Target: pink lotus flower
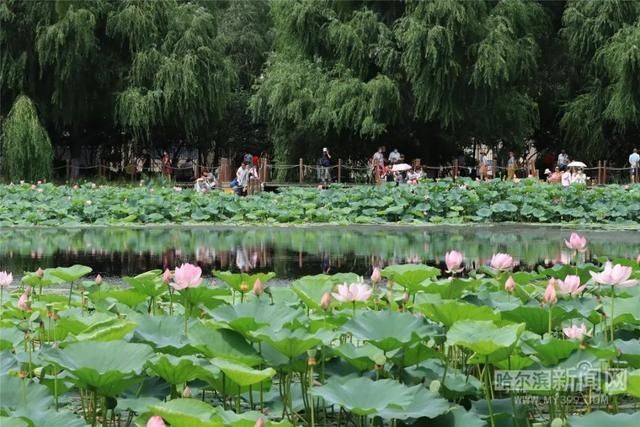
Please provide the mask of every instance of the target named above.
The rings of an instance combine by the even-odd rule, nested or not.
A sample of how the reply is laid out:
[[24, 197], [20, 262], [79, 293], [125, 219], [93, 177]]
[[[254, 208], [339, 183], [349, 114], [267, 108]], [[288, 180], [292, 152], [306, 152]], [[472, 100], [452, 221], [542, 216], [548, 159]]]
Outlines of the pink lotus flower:
[[11, 273], [7, 273], [6, 271], [2, 271], [1, 273], [0, 271], [0, 287], [7, 287], [12, 283], [13, 279], [13, 277]]
[[569, 240], [565, 240], [565, 245], [570, 249], [577, 251], [582, 252], [586, 251], [587, 244], [587, 240], [584, 236], [580, 236], [580, 235], [576, 233], [571, 233]]
[[555, 285], [556, 280], [552, 278], [552, 279], [549, 280], [548, 285], [544, 293], [543, 297], [543, 301], [548, 304], [554, 304], [557, 302], [557, 298], [556, 294]]
[[624, 287], [629, 287], [638, 284], [638, 280], [629, 280], [632, 273], [632, 268], [620, 265], [620, 264], [613, 266], [611, 262], [606, 262], [603, 271], [599, 273], [590, 272], [591, 275], [594, 281], [600, 284], [605, 285]]
[[586, 285], [580, 286], [580, 277], [575, 275], [567, 275], [564, 280], [559, 280], [558, 283], [559, 291], [561, 294], [565, 294], [573, 296], [579, 295], [586, 287]]
[[27, 312], [31, 311], [29, 303], [29, 297], [25, 291], [20, 297], [17, 303], [17, 307], [21, 310]]
[[166, 427], [166, 426], [163, 420], [160, 416], [152, 416], [148, 421], [146, 425], [146, 427]]
[[332, 299], [331, 293], [327, 292], [325, 292], [321, 298], [320, 302], [320, 306], [323, 310], [327, 311], [330, 306]]
[[582, 341], [583, 337], [588, 334], [587, 333], [587, 329], [583, 322], [579, 327], [575, 325], [570, 326], [572, 327], [567, 327], [563, 328], [563, 331], [567, 338]]
[[259, 296], [264, 293], [264, 286], [259, 278], [255, 281], [253, 288], [253, 291], [256, 296]]
[[169, 284], [172, 278], [172, 274], [170, 270], [169, 269], [165, 269], [164, 273], [162, 275], [162, 279], [163, 283], [168, 284]]
[[202, 272], [201, 268], [196, 266], [192, 264], [186, 263], [175, 269], [174, 283], [171, 283], [171, 286], [178, 290], [182, 290], [188, 288], [193, 288], [197, 287], [201, 284], [202, 280], [201, 276]]
[[95, 279], [96, 286], [97, 284], [98, 286], [102, 284], [103, 280], [102, 276], [99, 274], [98, 274]]
[[332, 296], [337, 300], [343, 302], [347, 302], [366, 301], [371, 296], [372, 290], [369, 286], [363, 283], [353, 283], [349, 285], [346, 284], [338, 285], [338, 293], [332, 293]]
[[640, 263], [640, 254], [639, 254], [636, 259], [636, 261], [639, 265]]
[[510, 255], [503, 253], [497, 253], [492, 256], [490, 263], [491, 267], [497, 270], [504, 270], [502, 271], [510, 270], [514, 264], [513, 259]]
[[265, 427], [266, 425], [266, 423], [263, 417], [260, 417], [256, 422], [254, 425], [254, 427]]
[[463, 255], [459, 252], [454, 250], [446, 253], [445, 258], [445, 263], [447, 267], [447, 272], [452, 273], [458, 273], [463, 271], [462, 265], [463, 259]]
[[35, 274], [38, 278], [42, 278], [44, 275], [44, 270], [41, 269], [43, 268], [38, 268], [35, 273]]
[[511, 277], [510, 275], [505, 284], [505, 290], [510, 293], [511, 293], [515, 290], [516, 284], [512, 276]]
[[382, 279], [382, 277], [380, 269], [378, 267], [374, 267], [373, 270], [371, 277], [371, 282], [374, 283], [379, 283]]

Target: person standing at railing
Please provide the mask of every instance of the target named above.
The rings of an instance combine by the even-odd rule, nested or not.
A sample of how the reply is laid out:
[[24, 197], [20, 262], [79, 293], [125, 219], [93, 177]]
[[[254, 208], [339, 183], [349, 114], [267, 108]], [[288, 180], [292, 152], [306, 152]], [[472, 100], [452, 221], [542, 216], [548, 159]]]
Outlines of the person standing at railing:
[[513, 180], [515, 176], [517, 162], [515, 156], [514, 152], [510, 151], [512, 152], [509, 152], [509, 157], [507, 161], [507, 180]]
[[633, 151], [629, 157], [631, 180], [632, 183], [636, 183], [640, 182], [640, 155], [638, 152], [638, 148], [634, 148]]
[[329, 168], [331, 165], [331, 157], [328, 149], [324, 146], [322, 153], [319, 163], [319, 178], [320, 182], [324, 185], [331, 182], [331, 178]]
[[566, 153], [564, 149], [562, 149], [560, 154], [558, 156], [557, 162], [557, 166], [558, 166], [562, 169], [568, 165], [569, 163], [569, 157]]
[[167, 151], [164, 151], [163, 154], [161, 161], [162, 161], [162, 173], [164, 177], [170, 178], [171, 176], [171, 159]]

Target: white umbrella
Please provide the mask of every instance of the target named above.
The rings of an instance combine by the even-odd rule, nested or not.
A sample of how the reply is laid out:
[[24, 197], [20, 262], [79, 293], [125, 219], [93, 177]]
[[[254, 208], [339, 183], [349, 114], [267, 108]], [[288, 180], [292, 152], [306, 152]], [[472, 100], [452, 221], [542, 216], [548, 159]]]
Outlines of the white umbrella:
[[395, 171], [402, 172], [400, 171], [405, 171], [413, 169], [409, 164], [404, 163], [400, 163], [393, 166], [391, 170], [395, 172]]
[[579, 161], [572, 161], [566, 166], [571, 167], [579, 167], [584, 168], [588, 166], [584, 163]]

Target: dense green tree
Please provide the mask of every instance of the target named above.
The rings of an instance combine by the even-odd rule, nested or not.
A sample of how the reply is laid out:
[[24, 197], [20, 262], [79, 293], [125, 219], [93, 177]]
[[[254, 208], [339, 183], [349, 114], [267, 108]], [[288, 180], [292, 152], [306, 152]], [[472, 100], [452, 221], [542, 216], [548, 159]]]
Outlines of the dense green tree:
[[0, 147], [2, 151], [2, 168], [6, 177], [12, 180], [30, 180], [49, 179], [51, 175], [51, 163], [53, 156], [53, 152], [50, 140], [46, 131], [40, 122], [35, 106], [27, 96], [19, 96], [13, 106], [0, 132]]

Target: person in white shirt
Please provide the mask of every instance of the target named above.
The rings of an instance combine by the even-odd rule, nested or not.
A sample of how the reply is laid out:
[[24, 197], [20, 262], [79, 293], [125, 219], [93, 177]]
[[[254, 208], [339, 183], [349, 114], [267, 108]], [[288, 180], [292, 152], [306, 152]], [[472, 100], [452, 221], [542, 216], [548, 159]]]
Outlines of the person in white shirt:
[[571, 184], [586, 184], [586, 175], [580, 167], [571, 177]]
[[400, 160], [401, 156], [397, 148], [393, 148], [395, 149], [389, 154], [389, 158], [388, 159], [391, 164], [395, 164], [396, 163]]
[[631, 177], [631, 182], [633, 183], [640, 182], [640, 155], [637, 148], [634, 148], [632, 153], [629, 157], [629, 162], [631, 167], [630, 171]]
[[569, 157], [566, 153], [565, 150], [561, 150], [561, 153], [558, 155], [557, 164], [561, 168], [569, 164]]
[[567, 187], [571, 185], [571, 179], [572, 175], [570, 171], [569, 170], [565, 168], [561, 176], [561, 183], [563, 187]]

